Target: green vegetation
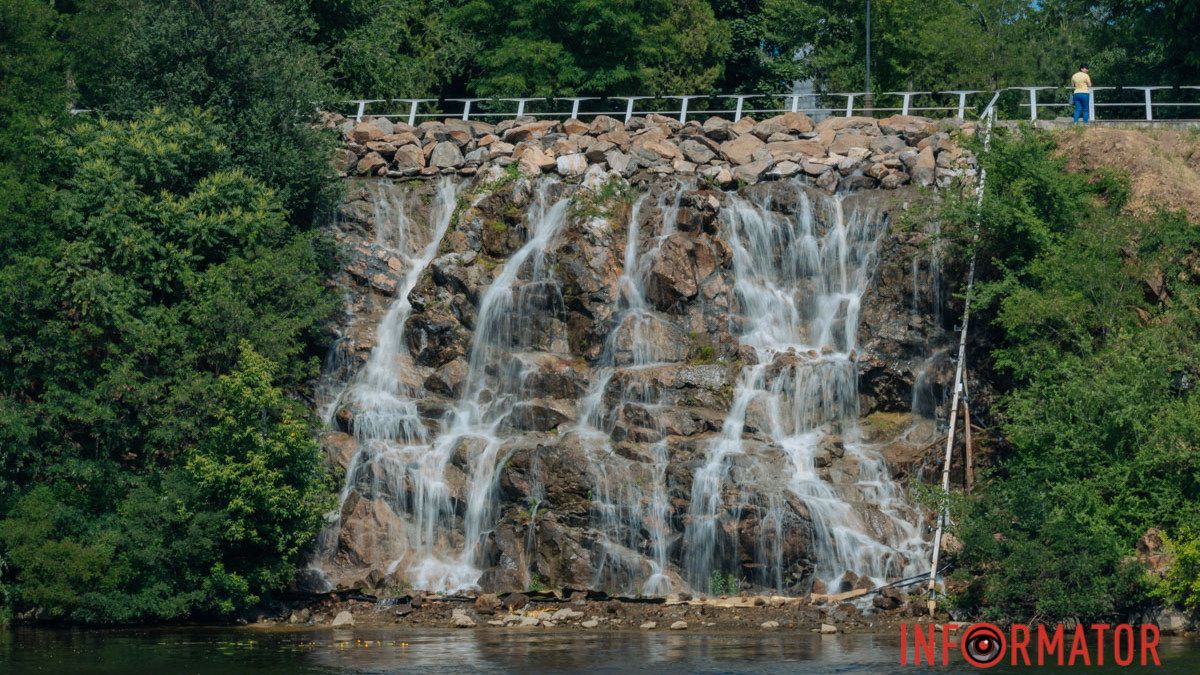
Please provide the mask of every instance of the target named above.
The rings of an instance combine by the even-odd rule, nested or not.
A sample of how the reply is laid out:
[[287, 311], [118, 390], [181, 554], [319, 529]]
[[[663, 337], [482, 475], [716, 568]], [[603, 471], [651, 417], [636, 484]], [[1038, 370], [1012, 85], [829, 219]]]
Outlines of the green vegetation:
[[709, 584], [709, 592], [714, 595], [729, 595], [736, 594], [739, 590], [740, 584], [738, 579], [732, 572], [724, 573], [714, 569], [710, 577]]
[[[1193, 385], [1200, 370], [1198, 300], [1200, 296], [1200, 232], [1180, 214], [1164, 213], [1152, 218], [1133, 218], [1118, 212], [1129, 192], [1124, 182], [1112, 176], [1071, 174], [1053, 155], [1053, 137], [1028, 130], [999, 138], [988, 158], [988, 191], [980, 212], [981, 309], [997, 346], [990, 355], [995, 380], [1007, 389], [997, 412], [1008, 450], [977, 496], [961, 504], [957, 531], [965, 546], [958, 575], [969, 586], [957, 599], [961, 606], [990, 620], [1118, 616], [1145, 600], [1147, 585], [1132, 555], [1134, 543], [1151, 525], [1176, 533], [1200, 518], [1200, 398]], [[1173, 579], [1166, 594], [1186, 602], [1185, 582]]]
[[58, 129], [40, 148], [50, 159], [40, 180], [50, 192], [47, 220], [8, 224], [40, 229], [41, 240], [10, 257], [0, 274], [0, 288], [11, 301], [1, 306], [0, 442], [6, 449], [0, 469], [0, 502], [7, 512], [0, 535], [16, 578], [13, 590], [19, 606], [41, 608], [47, 615], [90, 621], [123, 621], [236, 611], [289, 582], [301, 547], [315, 533], [327, 490], [304, 406], [283, 393], [302, 390], [316, 373], [320, 326], [334, 307], [322, 280], [315, 237], [290, 225], [276, 193], [237, 167], [212, 116], [197, 112], [178, 114], [156, 111], [127, 122], [84, 122]]
[[[229, 617], [285, 588], [329, 505], [330, 481], [321, 467], [308, 402], [335, 301], [324, 284], [334, 263], [331, 242], [316, 232], [338, 192], [329, 160], [333, 135], [317, 125], [319, 107], [353, 96], [600, 95], [784, 91], [798, 78], [812, 77], [821, 91], [856, 91], [864, 80], [864, 0], [206, 0], [95, 0], [87, 3], [8, 0], [0, 4], [0, 378], [0, 625], [16, 612], [94, 623]], [[996, 414], [1005, 454], [974, 496], [956, 501], [963, 610], [988, 618], [1110, 617], [1155, 597], [1197, 609], [1200, 400], [1196, 392], [1200, 234], [1178, 214], [1136, 219], [1119, 214], [1129, 185], [1112, 175], [1071, 175], [1053, 156], [1053, 138], [1027, 131], [997, 141], [984, 208], [953, 202], [943, 216], [950, 222], [982, 222], [980, 299], [991, 377], [1004, 393]], [[1193, 83], [1200, 75], [1200, 5], [1182, 0], [898, 1], [874, 3], [874, 91], [1062, 82], [1081, 60], [1090, 61], [1099, 83]], [[1135, 540], [1151, 525], [1167, 532], [1177, 562], [1164, 579], [1148, 579], [1131, 556]], [[577, 214], [617, 218], [633, 196], [622, 181], [610, 181], [576, 201]], [[515, 164], [470, 198], [501, 189], [518, 178]], [[736, 592], [738, 579], [717, 573], [711, 591]], [[714, 347], [698, 344], [693, 361], [713, 362]]]
[[[325, 347], [323, 327], [337, 302], [322, 283], [334, 261], [330, 245], [312, 226], [334, 193], [326, 153], [330, 139], [307, 125], [327, 84], [314, 49], [297, 38], [303, 22], [269, 2], [205, 2], [203, 15], [194, 3], [95, 2], [76, 13], [58, 14], [45, 2], [13, 0], [0, 8], [0, 292], [0, 515], [0, 617], [35, 609], [38, 616], [96, 623], [228, 616], [285, 587], [320, 523], [330, 492], [305, 399]], [[70, 117], [68, 100], [95, 111]]]
[[1183, 527], [1183, 532], [1178, 539], [1169, 539], [1165, 542], [1167, 552], [1174, 560], [1165, 577], [1153, 590], [1153, 595], [1180, 606], [1193, 613], [1200, 612], [1200, 539], [1193, 525]]
[[[310, 38], [329, 59], [333, 85], [344, 95], [382, 97], [409, 96], [535, 96], [711, 93], [788, 91], [794, 79], [812, 77], [823, 91], [861, 91], [865, 78], [865, 0], [565, 0], [309, 0], [309, 4], [316, 29]], [[1033, 3], [1021, 0], [878, 0], [872, 4], [873, 91], [945, 89], [950, 84], [982, 88], [1019, 84], [1064, 82], [1080, 61], [1089, 61], [1097, 77], [1118, 84], [1167, 81], [1186, 85], [1200, 75], [1200, 60], [1188, 36], [1200, 31], [1200, 10], [1190, 1], [1049, 0]]]

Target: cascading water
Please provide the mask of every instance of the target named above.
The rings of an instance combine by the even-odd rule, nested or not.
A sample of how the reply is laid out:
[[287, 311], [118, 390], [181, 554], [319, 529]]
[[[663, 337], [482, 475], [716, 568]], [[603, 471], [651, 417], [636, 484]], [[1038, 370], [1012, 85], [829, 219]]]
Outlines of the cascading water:
[[[600, 563], [596, 565], [595, 587], [662, 596], [671, 591], [672, 584], [668, 574], [667, 551], [670, 533], [666, 478], [668, 455], [664, 434], [653, 421], [658, 403], [650, 388], [621, 380], [614, 393], [610, 386], [618, 369], [634, 370], [651, 366], [664, 360], [647, 334], [661, 320], [650, 307], [645, 295], [649, 270], [665, 239], [675, 231], [675, 220], [685, 185], [679, 183], [673, 192], [662, 193], [654, 210], [661, 228], [647, 237], [646, 250], [640, 251], [643, 208], [651, 195], [643, 194], [631, 208], [621, 275], [618, 280], [620, 302], [613, 329], [607, 336], [596, 375], [584, 399], [576, 431], [587, 452], [594, 487], [593, 526], [599, 534]], [[637, 480], [635, 463], [616, 454], [611, 441], [616, 419], [633, 408], [646, 413], [652, 428], [641, 427], [650, 435], [652, 459], [648, 493]]]
[[[857, 336], [861, 299], [874, 272], [877, 241], [887, 229], [883, 217], [856, 197], [833, 198], [795, 184], [776, 184], [757, 198], [728, 197], [722, 236], [675, 229], [683, 197], [695, 187], [682, 183], [640, 196], [631, 207], [622, 255], [609, 245], [622, 224], [595, 217], [568, 232], [572, 187], [543, 179], [514, 189], [511, 200], [498, 199], [447, 235], [464, 193], [450, 181], [439, 183], [427, 219], [414, 216], [423, 190], [380, 190], [373, 201], [376, 243], [400, 257], [404, 274], [364, 366], [328, 408], [329, 425], [352, 430], [356, 446], [341, 495], [338, 527], [324, 537], [322, 564], [343, 565], [348, 575], [374, 574], [372, 584], [401, 581], [416, 589], [450, 591], [554, 578], [568, 549], [553, 538], [569, 531], [572, 582], [614, 592], [662, 595], [682, 589], [709, 590], [715, 574], [789, 592], [803, 591], [811, 578], [835, 590], [848, 570], [880, 582], [919, 571], [924, 558], [920, 519], [905, 502], [878, 454], [859, 434]], [[615, 289], [615, 307], [589, 315], [604, 340], [590, 364], [568, 342], [568, 304], [557, 276], [561, 266], [578, 265], [578, 245], [591, 246], [596, 270], [613, 270], [596, 288]], [[449, 311], [465, 330], [450, 356], [423, 360], [429, 331]], [[706, 290], [684, 303], [665, 293], [701, 254], [727, 261], [693, 272]], [[545, 389], [552, 368], [589, 374], [587, 389]], [[441, 365], [457, 367], [453, 389], [424, 390]], [[470, 297], [446, 286], [458, 259], [471, 277]], [[717, 331], [722, 357], [695, 357], [705, 330]], [[551, 473], [575, 456], [581, 473], [568, 484]], [[459, 250], [437, 259], [445, 240], [491, 253]], [[588, 303], [613, 303], [612, 296], [597, 292]], [[578, 285], [578, 266], [562, 276]]]
[[[767, 200], [755, 203], [734, 197], [725, 213], [743, 325], [739, 342], [753, 350], [756, 362], [743, 368], [720, 436], [710, 444], [704, 463], [695, 471], [684, 541], [685, 578], [696, 588], [707, 588], [713, 575], [731, 574], [732, 554], [721, 555], [722, 523], [733, 517], [722, 506], [731, 459], [746, 453], [747, 416], [753, 412], [770, 445], [782, 450], [791, 467], [785, 488], [805, 504], [812, 527], [812, 577], [833, 588], [847, 570], [880, 581], [921, 571], [923, 542], [919, 528], [903, 518], [905, 505], [881, 458], [861, 443], [858, 431], [856, 340], [861, 298], [873, 273], [877, 242], [887, 225], [872, 209], [856, 208], [846, 215], [841, 197], [813, 197], [800, 184], [797, 213], [779, 214]], [[842, 451], [858, 469], [839, 484], [824, 479], [818, 469], [817, 455], [834, 450]], [[777, 554], [784, 496], [768, 497], [763, 530], [775, 535], [772, 542], [760, 543], [758, 554]], [[871, 509], [884, 518], [868, 518]], [[777, 569], [774, 583], [782, 583]]]
[[[414, 485], [413, 510], [421, 545], [412, 559], [408, 575], [415, 587], [452, 590], [474, 587], [483, 571], [478, 566], [478, 556], [486, 526], [494, 519], [494, 492], [504, 439], [503, 424], [522, 398], [524, 370], [516, 354], [530, 350], [533, 334], [528, 321], [546, 306], [546, 293], [559, 294], [545, 263], [546, 247], [565, 224], [570, 200], [564, 198], [551, 203], [549, 194], [554, 183], [542, 182], [525, 220], [530, 228], [525, 243], [508, 258], [480, 300], [463, 392], [431, 447], [415, 460], [411, 473]], [[447, 474], [455, 455], [462, 455], [467, 475], [461, 546], [446, 540], [455, 516]], [[518, 287], [518, 276], [528, 264], [528, 280]]]
[[[413, 308], [409, 295], [436, 255], [457, 206], [460, 184], [447, 180], [440, 182], [427, 224], [412, 221], [413, 204], [382, 191], [372, 196], [377, 242], [400, 255], [407, 271], [394, 302], [378, 326], [378, 341], [361, 372], [328, 407], [329, 423], [340, 407], [352, 410], [358, 448], [351, 461], [339, 501], [339, 514], [352, 490], [369, 499], [382, 499], [405, 520], [403, 541], [394, 542], [399, 553], [386, 570], [390, 574], [400, 569], [415, 588], [449, 590], [475, 586], [482, 571], [477, 566], [478, 547], [491, 512], [503, 421], [518, 397], [523, 374], [511, 356], [527, 348], [531, 331], [527, 319], [542, 310], [548, 286], [553, 286], [544, 264], [544, 249], [566, 221], [568, 199], [550, 202], [551, 182], [542, 182], [527, 215], [528, 239], [505, 263], [480, 300], [477, 323], [462, 394], [436, 434], [430, 434], [417, 408], [421, 385], [405, 383], [405, 374], [415, 370], [404, 341], [404, 326]], [[465, 474], [464, 495], [451, 487], [452, 478]], [[455, 501], [465, 502], [465, 513], [457, 514]], [[517, 277], [528, 268], [527, 281], [519, 282]], [[333, 544], [323, 544], [327, 558]]]
[[386, 472], [389, 457], [427, 442], [426, 427], [421, 423], [416, 406], [419, 388], [405, 381], [403, 374], [412, 370], [412, 361], [404, 342], [404, 327], [413, 307], [409, 295], [433, 259], [450, 224], [461, 185], [445, 178], [438, 183], [428, 222], [415, 222], [410, 215], [414, 208], [412, 192], [388, 190], [381, 186], [370, 193], [376, 244], [398, 256], [406, 272], [393, 301], [377, 327], [377, 343], [357, 376], [335, 396], [331, 397], [323, 412], [325, 427], [332, 428], [337, 410], [345, 406], [354, 411], [354, 434], [357, 448], [350, 461], [339, 497], [337, 511], [330, 515], [331, 525], [321, 537], [319, 559], [332, 557], [347, 497], [359, 482], [366, 481], [365, 493], [397, 500], [396, 482]]

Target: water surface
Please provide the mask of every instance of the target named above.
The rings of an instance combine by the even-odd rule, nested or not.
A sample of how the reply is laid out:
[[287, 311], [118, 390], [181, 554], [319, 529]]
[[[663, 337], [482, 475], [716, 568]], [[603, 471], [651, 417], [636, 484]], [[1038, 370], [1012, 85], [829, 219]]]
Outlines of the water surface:
[[[265, 630], [220, 628], [78, 630], [17, 628], [0, 635], [0, 673], [154, 674], [323, 673], [381, 673], [404, 672], [439, 673], [630, 673], [913, 673], [921, 669], [900, 666], [895, 635], [822, 635], [789, 633], [585, 632], [545, 632], [541, 630], [419, 631], [389, 629], [321, 630]], [[1164, 637], [1160, 649], [1164, 666], [1151, 671], [1175, 675], [1200, 673], [1200, 642]], [[1092, 668], [1091, 672], [1133, 672], [1137, 668]], [[961, 666], [936, 669], [944, 673], [975, 671]], [[990, 672], [1031, 672], [1036, 669], [993, 668]]]

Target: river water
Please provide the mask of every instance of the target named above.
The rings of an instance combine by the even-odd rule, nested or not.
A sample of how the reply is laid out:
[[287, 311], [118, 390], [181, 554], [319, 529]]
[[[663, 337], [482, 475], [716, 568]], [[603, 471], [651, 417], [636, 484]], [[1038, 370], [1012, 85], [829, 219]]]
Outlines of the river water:
[[[0, 634], [0, 673], [160, 674], [317, 673], [525, 673], [540, 672], [573, 673], [894, 673], [917, 672], [922, 669], [899, 666], [896, 635], [820, 635], [788, 633], [554, 632], [531, 630], [441, 631], [398, 631], [394, 629], [314, 630], [263, 630], [228, 628], [65, 630], [18, 628]], [[1178, 674], [1200, 672], [1200, 642], [1164, 637], [1159, 651], [1164, 663], [1151, 672]], [[1093, 667], [1090, 672], [1131, 672], [1137, 668]], [[961, 665], [936, 669], [941, 673], [973, 672]], [[1034, 671], [997, 667], [990, 672]]]

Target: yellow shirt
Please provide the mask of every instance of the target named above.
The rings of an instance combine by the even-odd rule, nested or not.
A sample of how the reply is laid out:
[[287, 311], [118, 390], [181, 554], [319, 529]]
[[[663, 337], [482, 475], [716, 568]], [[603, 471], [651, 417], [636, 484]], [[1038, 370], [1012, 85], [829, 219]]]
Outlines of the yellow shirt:
[[1072, 76], [1071, 80], [1074, 87], [1074, 93], [1089, 93], [1092, 83], [1088, 74], [1081, 71], [1076, 73]]

